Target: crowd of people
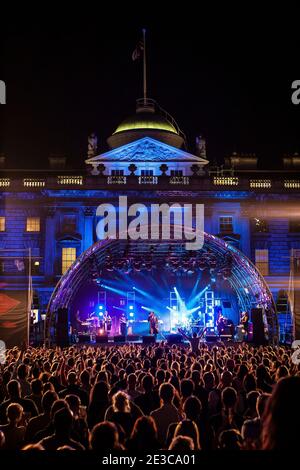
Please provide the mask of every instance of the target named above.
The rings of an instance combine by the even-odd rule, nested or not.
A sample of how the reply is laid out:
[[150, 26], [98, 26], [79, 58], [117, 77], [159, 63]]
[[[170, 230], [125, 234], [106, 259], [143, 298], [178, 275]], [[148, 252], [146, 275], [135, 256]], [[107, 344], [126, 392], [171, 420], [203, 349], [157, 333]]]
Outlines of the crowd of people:
[[290, 349], [279, 346], [253, 346], [249, 344], [218, 345], [200, 344], [198, 349], [185, 345], [171, 345], [160, 343], [155, 345], [130, 344], [107, 346], [74, 346], [62, 349], [58, 347], [54, 348], [30, 347], [22, 351], [16, 347], [6, 352], [6, 362], [0, 366], [0, 449], [17, 450], [94, 450], [99, 452], [108, 451], [151, 451], [171, 449], [177, 452], [220, 449], [241, 450], [297, 449], [298, 431], [297, 427], [300, 420], [300, 367], [292, 362]]

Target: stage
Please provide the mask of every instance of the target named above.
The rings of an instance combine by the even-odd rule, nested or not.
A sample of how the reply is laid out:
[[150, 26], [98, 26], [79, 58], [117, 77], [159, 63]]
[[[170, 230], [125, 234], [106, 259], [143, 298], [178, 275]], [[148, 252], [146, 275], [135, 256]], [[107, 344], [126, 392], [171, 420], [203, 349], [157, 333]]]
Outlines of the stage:
[[[256, 343], [276, 340], [278, 327], [273, 298], [264, 279], [249, 259], [234, 247], [212, 235], [204, 233], [205, 244], [201, 250], [187, 252], [180, 241], [172, 239], [155, 243], [142, 240], [103, 240], [96, 243], [80, 256], [60, 280], [53, 293], [48, 308], [45, 326], [45, 338], [50, 344], [70, 342], [70, 336], [89, 334], [101, 341], [101, 336], [106, 334], [105, 316], [110, 316], [110, 335], [114, 337], [131, 335], [142, 338], [149, 335], [148, 315], [152, 311], [157, 318], [158, 331], [165, 336], [177, 334], [179, 329], [183, 329], [188, 335], [197, 334], [205, 327], [211, 332], [211, 336], [220, 334], [217, 323], [220, 316], [225, 319], [225, 335], [230, 335], [232, 340], [237, 336], [242, 316], [246, 311], [252, 324]], [[127, 325], [122, 332], [122, 323]], [[239, 333], [239, 341], [244, 340]]]

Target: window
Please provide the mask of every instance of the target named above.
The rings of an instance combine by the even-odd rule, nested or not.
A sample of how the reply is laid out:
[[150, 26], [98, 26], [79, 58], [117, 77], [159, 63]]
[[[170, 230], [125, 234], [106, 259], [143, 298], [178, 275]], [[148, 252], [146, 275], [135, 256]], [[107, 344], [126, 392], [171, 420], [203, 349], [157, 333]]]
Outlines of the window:
[[170, 176], [183, 176], [183, 170], [170, 170]]
[[141, 170], [141, 176], [153, 176], [153, 170]]
[[216, 176], [218, 177], [214, 177], [213, 181], [214, 185], [235, 186], [237, 186], [239, 183], [239, 178], [237, 177], [230, 177]]
[[123, 176], [124, 174], [124, 170], [117, 169], [115, 170], [111, 170], [111, 176]]
[[62, 274], [64, 274], [67, 270], [73, 263], [76, 259], [76, 248], [72, 247], [67, 247], [69, 248], [62, 248]]
[[260, 273], [265, 276], [269, 274], [269, 264], [268, 253], [268, 249], [255, 249], [255, 264]]
[[32, 271], [32, 275], [39, 275], [40, 273], [40, 261], [36, 259], [37, 260], [33, 260], [31, 267]]
[[250, 188], [271, 188], [272, 184], [270, 179], [250, 179], [250, 184], [249, 182]]
[[76, 216], [74, 215], [66, 215], [63, 217], [62, 232], [65, 233], [75, 233], [76, 231]]
[[219, 219], [219, 230], [221, 234], [232, 234], [233, 232], [233, 221], [231, 216], [221, 216]]
[[38, 217], [27, 217], [26, 227], [26, 231], [29, 232], [39, 232], [40, 230], [40, 218]]
[[300, 219], [294, 219], [289, 221], [289, 231], [292, 232], [299, 233], [300, 231]]
[[83, 177], [81, 176], [58, 176], [57, 179], [57, 183], [61, 185], [82, 185], [83, 183]]
[[0, 232], [4, 232], [5, 230], [5, 217], [0, 217]]
[[268, 225], [267, 221], [262, 219], [254, 218], [254, 231], [257, 233], [266, 233], [270, 230], [268, 230]]

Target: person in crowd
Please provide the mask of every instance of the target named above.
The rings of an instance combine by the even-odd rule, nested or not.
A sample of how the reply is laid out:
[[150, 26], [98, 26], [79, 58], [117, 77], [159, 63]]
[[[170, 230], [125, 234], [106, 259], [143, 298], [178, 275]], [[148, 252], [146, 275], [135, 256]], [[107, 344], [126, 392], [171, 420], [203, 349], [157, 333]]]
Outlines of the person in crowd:
[[71, 438], [71, 433], [73, 422], [73, 416], [69, 408], [59, 410], [55, 413], [53, 421], [54, 427], [54, 433], [51, 435], [43, 439], [38, 443], [47, 451], [52, 451], [56, 450], [60, 447], [65, 446], [69, 446], [76, 450], [85, 450], [84, 446], [79, 443]]
[[4, 433], [5, 441], [3, 449], [8, 450], [19, 450], [24, 442], [26, 428], [21, 423], [23, 416], [23, 410], [22, 406], [17, 403], [10, 403], [8, 406], [6, 411], [8, 424], [0, 426], [0, 432]]
[[98, 423], [91, 431], [89, 439], [89, 448], [94, 451], [119, 451], [123, 449], [119, 441], [119, 434], [117, 426], [113, 422], [103, 421], [105, 422]]
[[223, 450], [235, 451], [240, 450], [241, 450], [243, 444], [243, 440], [241, 435], [239, 431], [235, 429], [229, 429], [221, 432], [219, 436], [219, 448]]
[[21, 388], [21, 397], [25, 397], [31, 393], [31, 389], [29, 381], [27, 379], [28, 373], [28, 369], [26, 364], [23, 363], [18, 366], [17, 371], [17, 379], [20, 384]]
[[34, 442], [38, 442], [42, 440], [42, 439], [51, 435], [54, 433], [54, 417], [55, 413], [61, 409], [68, 409], [71, 413], [71, 411], [68, 404], [65, 400], [61, 399], [58, 399], [52, 404], [50, 414], [50, 421], [48, 425], [44, 428], [37, 432], [34, 436], [33, 440]]
[[25, 414], [27, 418], [33, 417], [38, 415], [38, 410], [35, 404], [32, 400], [23, 398], [21, 396], [21, 387], [20, 383], [16, 380], [11, 380], [7, 385], [7, 393], [9, 398], [3, 402], [0, 406], [0, 424], [7, 424], [7, 416], [6, 411], [10, 403], [18, 403], [22, 407]]
[[105, 415], [106, 411], [110, 405], [109, 394], [109, 387], [106, 382], [100, 381], [95, 384], [91, 390], [90, 397], [90, 402], [88, 408], [87, 418], [89, 427], [91, 429], [98, 423], [104, 420]]
[[24, 451], [34, 451], [39, 450], [37, 451], [42, 451], [46, 450], [41, 446], [43, 445], [37, 444], [28, 444], [24, 446], [21, 450]]
[[53, 391], [48, 390], [48, 391], [44, 393], [41, 404], [42, 408], [42, 412], [38, 416], [32, 417], [29, 421], [27, 425], [25, 438], [26, 442], [31, 442], [36, 434], [40, 431], [48, 426], [51, 420], [50, 411], [51, 413], [51, 408], [54, 402], [58, 399], [58, 395]]
[[127, 378], [127, 387], [126, 392], [132, 401], [133, 401], [142, 394], [137, 390], [137, 377], [135, 373], [130, 373]]
[[4, 431], [0, 431], [0, 450], [4, 448], [5, 442], [5, 436], [3, 432]]
[[274, 386], [272, 393], [268, 400], [263, 418], [262, 443], [262, 449], [269, 450], [291, 451], [297, 449], [298, 442], [300, 415], [300, 403], [299, 399], [300, 393], [300, 376], [296, 376], [287, 377], [280, 379], [278, 383]]
[[67, 387], [59, 393], [59, 397], [62, 398], [66, 397], [68, 395], [76, 395], [80, 398], [82, 405], [87, 406], [89, 401], [88, 398], [88, 393], [81, 387], [77, 384], [77, 376], [75, 372], [74, 371], [70, 371], [67, 377]]
[[73, 424], [72, 429], [73, 435], [84, 447], [88, 447], [88, 435], [87, 416], [86, 407], [82, 405], [78, 396], [76, 395], [67, 395], [65, 399], [68, 404], [73, 415]]
[[158, 431], [158, 439], [161, 445], [164, 446], [166, 442], [167, 435], [168, 429], [170, 424], [177, 422], [181, 420], [181, 416], [178, 410], [174, 405], [173, 402], [175, 395], [175, 389], [173, 385], [169, 383], [165, 383], [160, 386], [159, 393], [161, 403], [161, 407], [151, 412], [151, 416], [152, 416], [156, 424]]
[[159, 393], [154, 390], [154, 377], [149, 372], [143, 376], [142, 383], [142, 389], [143, 393], [142, 393], [134, 400], [136, 405], [140, 408], [145, 415], [150, 415], [151, 412], [158, 408], [160, 404]]
[[[257, 398], [256, 405], [256, 416], [252, 419], [246, 419], [243, 424], [241, 432], [243, 440], [243, 448], [247, 450], [257, 450], [261, 449], [262, 420], [262, 417], [268, 400], [270, 395], [268, 394], [259, 394]], [[255, 393], [254, 391], [249, 393]]]
[[129, 451], [136, 452], [157, 451], [160, 447], [157, 435], [157, 429], [156, 424], [153, 418], [148, 416], [142, 416], [136, 420], [135, 424], [130, 437], [126, 443], [126, 449]]
[[132, 408], [132, 405], [128, 396], [125, 392], [119, 391], [113, 396], [112, 401], [112, 407], [108, 408], [108, 409], [105, 415], [105, 421], [111, 421], [115, 423], [120, 425], [123, 429], [125, 433], [126, 437], [130, 435], [135, 421], [134, 412]]
[[25, 398], [32, 400], [35, 404], [40, 414], [42, 411], [42, 406], [43, 386], [42, 381], [38, 379], [33, 379], [30, 384], [31, 392], [28, 396], [25, 396]]
[[188, 420], [183, 420], [176, 426], [174, 434], [174, 439], [178, 436], [184, 436], [189, 437], [193, 440], [194, 446], [194, 450], [200, 450], [200, 448], [199, 433], [198, 428], [194, 421]]
[[187, 436], [180, 436], [182, 435], [175, 437], [172, 441], [169, 447], [169, 450], [184, 454], [185, 452], [189, 452], [194, 450], [194, 444], [193, 439]]
[[221, 412], [213, 416], [212, 417], [210, 422], [217, 442], [219, 436], [222, 431], [232, 429], [240, 430], [242, 426], [243, 422], [243, 418], [237, 414], [235, 410], [237, 403], [237, 393], [234, 388], [230, 387], [226, 387], [222, 392], [221, 399], [222, 407]]

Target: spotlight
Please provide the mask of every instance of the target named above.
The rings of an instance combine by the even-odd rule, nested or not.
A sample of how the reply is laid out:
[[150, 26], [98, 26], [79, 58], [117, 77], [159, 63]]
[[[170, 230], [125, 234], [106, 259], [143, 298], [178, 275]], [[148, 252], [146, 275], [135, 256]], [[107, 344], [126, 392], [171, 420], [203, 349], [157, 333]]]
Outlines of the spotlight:
[[133, 306], [131, 304], [129, 307], [130, 310], [133, 310]]
[[132, 310], [129, 314], [130, 317], [134, 317], [134, 313]]

